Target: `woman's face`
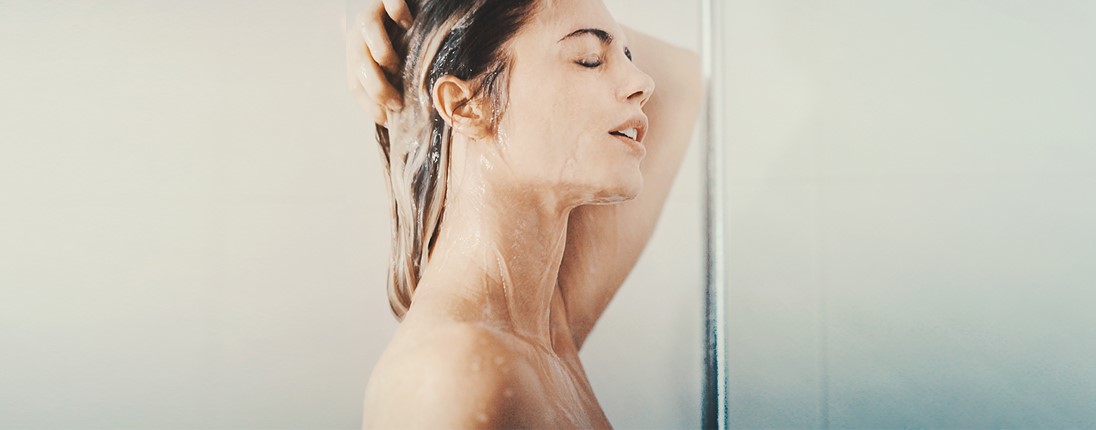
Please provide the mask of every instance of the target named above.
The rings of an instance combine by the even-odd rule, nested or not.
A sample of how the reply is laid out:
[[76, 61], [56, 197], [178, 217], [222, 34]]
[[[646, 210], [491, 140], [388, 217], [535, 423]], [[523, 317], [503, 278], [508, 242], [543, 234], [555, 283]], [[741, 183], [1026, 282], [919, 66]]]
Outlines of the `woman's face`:
[[548, 187], [573, 204], [616, 201], [634, 198], [644, 183], [639, 168], [645, 152], [642, 142], [648, 120], [641, 110], [655, 88], [652, 78], [636, 68], [629, 58], [626, 35], [599, 0], [546, 0], [511, 41], [513, 63], [510, 72], [508, 104], [499, 124], [499, 138], [506, 163], [525, 186]]

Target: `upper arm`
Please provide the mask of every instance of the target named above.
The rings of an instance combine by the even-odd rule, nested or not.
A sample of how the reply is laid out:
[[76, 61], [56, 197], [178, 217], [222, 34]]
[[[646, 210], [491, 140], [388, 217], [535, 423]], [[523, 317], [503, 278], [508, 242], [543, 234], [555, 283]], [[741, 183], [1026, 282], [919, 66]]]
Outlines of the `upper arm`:
[[637, 67], [653, 77], [656, 88], [644, 109], [649, 118], [649, 130], [644, 141], [648, 153], [640, 166], [645, 186], [635, 199], [617, 205], [581, 206], [573, 210], [569, 219], [566, 248], [560, 270], [559, 283], [576, 347], [580, 347], [591, 329], [636, 262], [653, 231], [692, 135], [702, 98], [699, 58], [696, 54], [634, 31], [629, 31], [628, 36]]

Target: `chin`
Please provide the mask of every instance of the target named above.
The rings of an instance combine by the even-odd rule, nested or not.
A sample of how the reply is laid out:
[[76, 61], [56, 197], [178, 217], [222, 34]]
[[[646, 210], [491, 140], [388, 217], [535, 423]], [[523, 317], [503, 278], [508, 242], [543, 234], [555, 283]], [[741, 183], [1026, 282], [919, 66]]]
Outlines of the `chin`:
[[607, 184], [594, 193], [593, 204], [609, 204], [627, 201], [636, 198], [642, 190], [644, 185], [644, 178], [637, 167], [633, 172], [617, 176], [614, 181]]

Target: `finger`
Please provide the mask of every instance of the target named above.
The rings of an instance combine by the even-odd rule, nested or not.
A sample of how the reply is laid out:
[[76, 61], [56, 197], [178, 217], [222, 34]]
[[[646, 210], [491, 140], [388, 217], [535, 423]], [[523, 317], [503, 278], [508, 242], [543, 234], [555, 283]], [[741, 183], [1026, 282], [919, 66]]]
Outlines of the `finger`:
[[409, 29], [412, 24], [412, 15], [404, 0], [383, 0], [383, 6], [389, 17], [405, 29]]
[[399, 62], [383, 24], [383, 18], [378, 15], [375, 19], [362, 23], [360, 30], [360, 36], [368, 47], [373, 60], [389, 71], [395, 72]]
[[[361, 86], [368, 95], [379, 104], [387, 106], [392, 109], [400, 109], [402, 105], [401, 97], [394, 87], [387, 81], [386, 77], [378, 64], [371, 60], [372, 54], [369, 54], [360, 64], [358, 75]], [[362, 46], [366, 51], [370, 50], [368, 46]]]
[[385, 125], [387, 121], [387, 110], [379, 105], [359, 88], [359, 89], [351, 92], [360, 106], [373, 121], [378, 124]]

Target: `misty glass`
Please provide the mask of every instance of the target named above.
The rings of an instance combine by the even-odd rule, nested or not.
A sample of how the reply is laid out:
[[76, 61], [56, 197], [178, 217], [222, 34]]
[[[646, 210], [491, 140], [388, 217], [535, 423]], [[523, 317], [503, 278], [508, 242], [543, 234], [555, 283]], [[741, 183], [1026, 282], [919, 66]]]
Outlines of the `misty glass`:
[[723, 91], [715, 95], [721, 104], [722, 188], [726, 283], [727, 384], [730, 428], [1096, 428], [1096, 263], [1096, 121], [1096, 3], [1000, 1], [848, 1], [736, 0], [721, 4]]

